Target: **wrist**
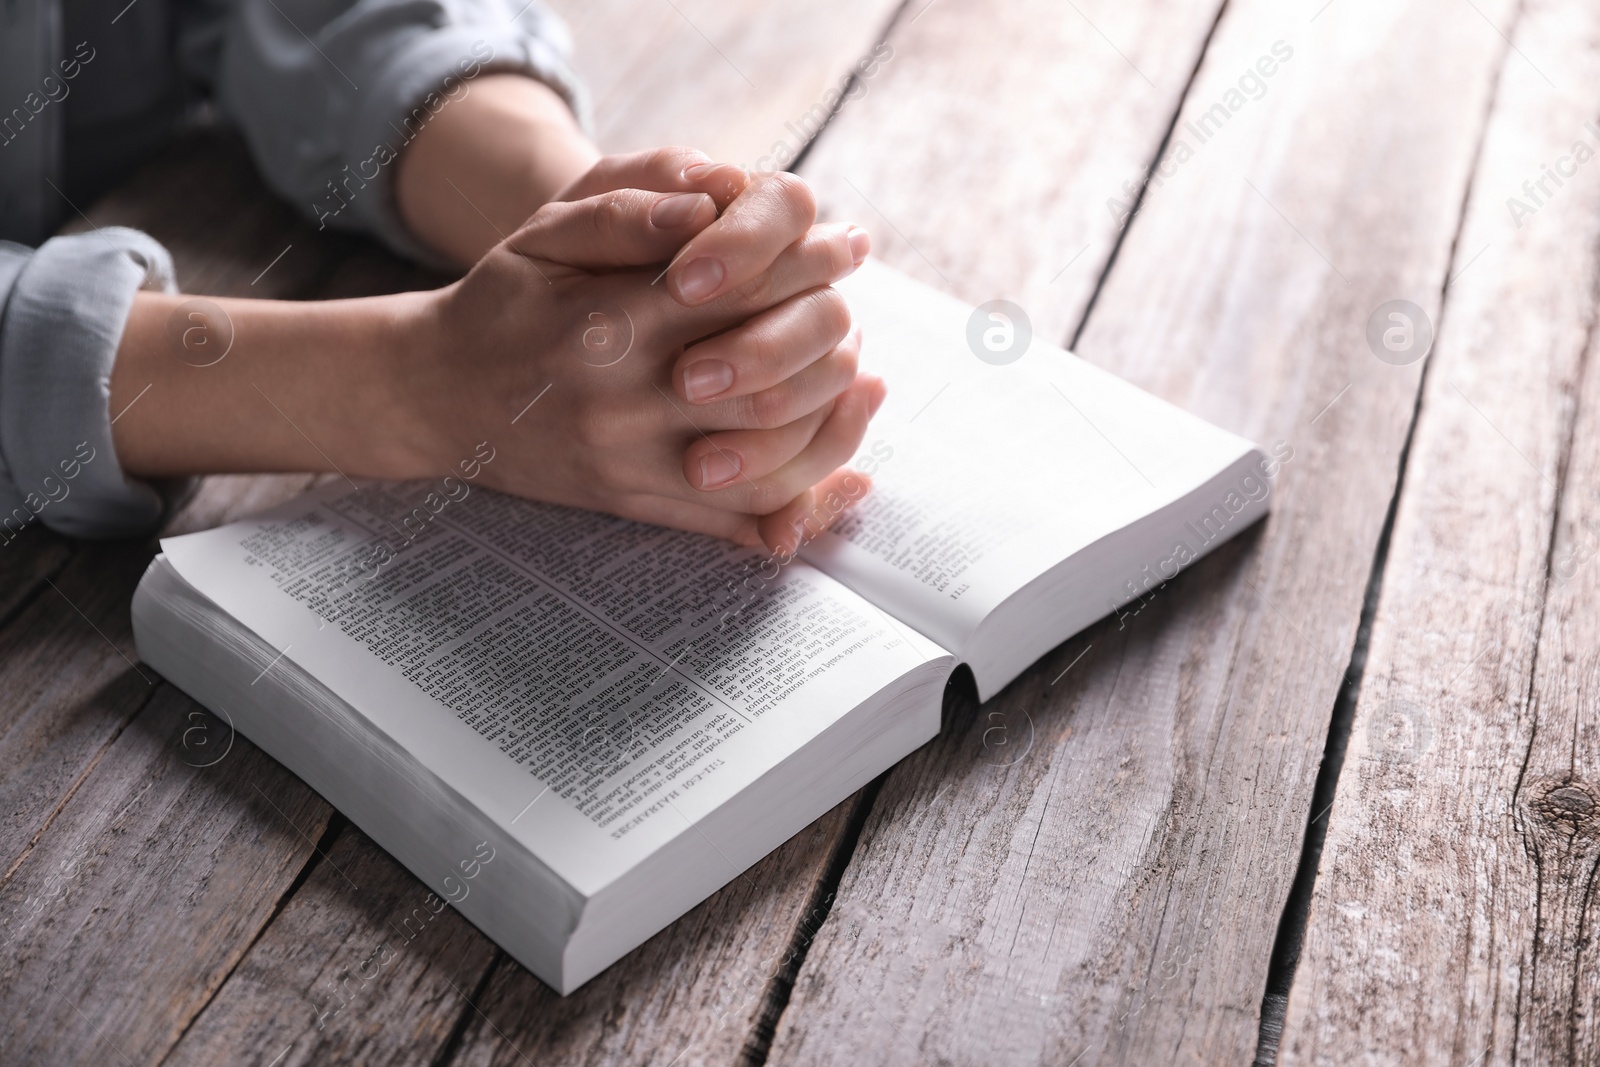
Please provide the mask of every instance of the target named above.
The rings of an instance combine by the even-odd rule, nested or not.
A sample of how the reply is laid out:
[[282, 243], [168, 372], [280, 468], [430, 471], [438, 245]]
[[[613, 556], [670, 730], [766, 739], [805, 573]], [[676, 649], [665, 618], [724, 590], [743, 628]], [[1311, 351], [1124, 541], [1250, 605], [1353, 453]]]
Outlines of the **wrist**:
[[530, 215], [593, 165], [600, 154], [580, 129], [565, 101], [549, 86], [523, 74], [490, 73], [467, 82], [467, 92], [437, 115], [402, 152], [395, 172], [395, 201], [403, 222], [423, 244], [462, 266], [470, 266], [495, 244], [517, 230]]
[[365, 371], [375, 408], [368, 430], [358, 432], [364, 473], [385, 479], [404, 480], [437, 476], [447, 471], [460, 447], [459, 435], [449, 430], [460, 421], [451, 408], [451, 399], [459, 390], [451, 380], [449, 353], [442, 317], [451, 287], [439, 290], [401, 293], [375, 299], [364, 349], [368, 363]]
[[126, 472], [141, 477], [168, 477], [223, 472], [326, 471], [356, 477], [409, 478], [430, 474], [442, 446], [424, 399], [435, 385], [421, 374], [437, 363], [429, 293], [405, 293], [361, 299], [302, 303], [147, 293], [137, 293], [112, 370], [109, 401], [115, 450]]

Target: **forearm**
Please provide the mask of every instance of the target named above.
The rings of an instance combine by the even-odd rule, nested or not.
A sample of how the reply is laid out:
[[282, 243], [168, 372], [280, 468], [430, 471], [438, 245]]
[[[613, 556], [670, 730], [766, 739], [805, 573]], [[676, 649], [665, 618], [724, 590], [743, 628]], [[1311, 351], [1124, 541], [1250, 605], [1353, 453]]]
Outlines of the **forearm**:
[[405, 478], [430, 473], [420, 414], [408, 411], [402, 386], [425, 332], [427, 292], [349, 300], [289, 303], [141, 292], [136, 297], [113, 366], [110, 385], [113, 439], [118, 458], [129, 475], [167, 477], [217, 472], [338, 471], [350, 476]]
[[564, 100], [545, 84], [520, 74], [487, 74], [466, 83], [464, 95], [444, 106], [399, 157], [394, 196], [401, 216], [414, 235], [431, 249], [464, 267], [475, 263], [489, 248], [518, 229], [532, 213], [592, 166], [600, 153], [582, 132]]

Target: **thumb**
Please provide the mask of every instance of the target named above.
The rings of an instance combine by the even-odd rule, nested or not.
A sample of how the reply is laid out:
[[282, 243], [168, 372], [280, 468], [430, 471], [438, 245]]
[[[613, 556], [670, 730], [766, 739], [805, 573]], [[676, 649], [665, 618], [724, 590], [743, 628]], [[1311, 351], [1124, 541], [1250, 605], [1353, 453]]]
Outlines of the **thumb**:
[[711, 224], [718, 215], [713, 198], [701, 192], [660, 193], [623, 188], [573, 202], [552, 202], [541, 207], [507, 243], [511, 249], [524, 255], [582, 269], [631, 268], [667, 262], [694, 236]]
[[692, 191], [709, 193], [723, 210], [746, 189], [750, 176], [737, 164], [717, 164], [700, 151], [686, 147], [670, 146], [621, 155], [604, 156], [587, 172], [558, 194], [554, 199], [572, 201], [597, 195], [604, 192], [626, 188], [665, 192]]

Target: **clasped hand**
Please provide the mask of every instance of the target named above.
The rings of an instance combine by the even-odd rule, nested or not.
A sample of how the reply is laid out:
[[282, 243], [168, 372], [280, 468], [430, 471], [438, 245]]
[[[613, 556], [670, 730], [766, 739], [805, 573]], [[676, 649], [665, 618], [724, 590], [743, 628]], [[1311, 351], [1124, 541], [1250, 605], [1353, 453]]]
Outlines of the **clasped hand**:
[[885, 391], [882, 381], [857, 372], [861, 338], [834, 283], [856, 269], [869, 251], [866, 231], [847, 225], [815, 225], [815, 200], [803, 180], [784, 174], [748, 180], [737, 167], [718, 166], [687, 150], [665, 149], [628, 157], [608, 157], [481, 259], [466, 276], [418, 309], [420, 332], [431, 339], [411, 377], [436, 440], [427, 447], [436, 456], [464, 455], [473, 440], [491, 436], [503, 457], [484, 473], [490, 484], [509, 493], [707, 533], [748, 544], [792, 547], [816, 496], [836, 489]]
[[[487, 253], [459, 281], [438, 290], [333, 301], [210, 300], [144, 291], [135, 299], [111, 378], [117, 458], [130, 474], [154, 477], [229, 471], [324, 470], [389, 479], [438, 478], [488, 440], [498, 453], [484, 480], [502, 491], [790, 551], [816, 531], [817, 499], [859, 498], [867, 479], [845, 468], [884, 394], [883, 381], [856, 370], [862, 340], [834, 283], [858, 267], [870, 248], [866, 231], [847, 225], [815, 225], [815, 202], [806, 184], [790, 174], [757, 178], [683, 148], [604, 158]], [[174, 350], [175, 338], [223, 336], [225, 357]]]

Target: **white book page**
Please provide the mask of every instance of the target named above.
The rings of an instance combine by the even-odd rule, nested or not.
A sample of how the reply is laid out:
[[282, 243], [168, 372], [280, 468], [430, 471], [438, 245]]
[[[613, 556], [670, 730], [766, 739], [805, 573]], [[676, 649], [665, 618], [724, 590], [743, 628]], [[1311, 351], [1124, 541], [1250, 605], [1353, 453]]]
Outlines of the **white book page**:
[[[997, 366], [978, 358], [968, 340], [972, 308], [871, 260], [839, 285], [864, 333], [863, 366], [887, 379], [888, 399], [870, 427], [862, 455], [875, 487], [833, 531], [810, 542], [802, 556], [959, 656], [979, 623], [1004, 600], [1082, 548], [1183, 496], [1250, 451], [1252, 444], [1176, 408], [1036, 337], [1017, 361]], [[998, 320], [982, 319], [982, 328], [1003, 328]]]
[[333, 485], [249, 521], [162, 542], [169, 561], [184, 579], [343, 698], [585, 894], [594, 892], [784, 759], [834, 721], [916, 666], [946, 654], [805, 562], [755, 569], [760, 556], [713, 539], [512, 498], [454, 480], [448, 494], [438, 483]]

